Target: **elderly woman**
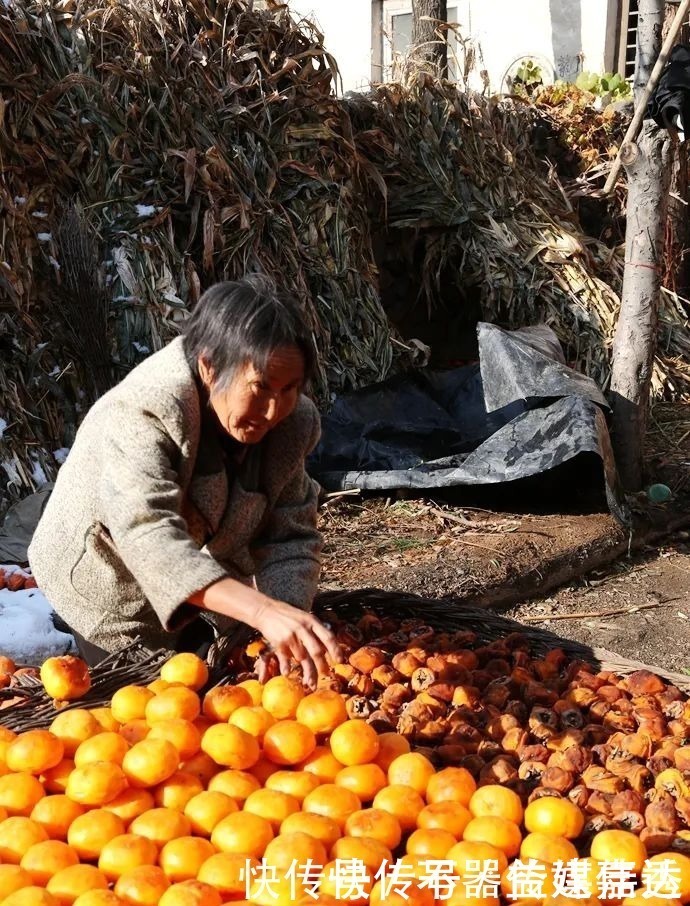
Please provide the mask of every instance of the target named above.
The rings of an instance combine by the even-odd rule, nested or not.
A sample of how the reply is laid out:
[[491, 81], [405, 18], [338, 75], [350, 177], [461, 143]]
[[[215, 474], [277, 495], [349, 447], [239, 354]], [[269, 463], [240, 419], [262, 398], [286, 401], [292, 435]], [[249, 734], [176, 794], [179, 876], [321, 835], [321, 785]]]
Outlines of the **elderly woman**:
[[264, 636], [285, 673], [297, 662], [308, 686], [340, 656], [333, 634], [309, 612], [320, 572], [321, 538], [316, 528], [317, 490], [305, 471], [305, 459], [318, 440], [320, 428], [317, 408], [301, 393], [314, 367], [311, 339], [295, 300], [280, 295], [269, 280], [254, 275], [238, 282], [218, 284], [203, 294], [190, 319], [185, 334], [143, 362], [93, 406], [82, 423], [29, 548], [29, 560], [38, 584], [74, 632], [83, 655], [92, 662], [140, 637], [147, 646], [196, 650], [213, 638], [211, 622], [224, 627], [231, 619], [250, 625]]

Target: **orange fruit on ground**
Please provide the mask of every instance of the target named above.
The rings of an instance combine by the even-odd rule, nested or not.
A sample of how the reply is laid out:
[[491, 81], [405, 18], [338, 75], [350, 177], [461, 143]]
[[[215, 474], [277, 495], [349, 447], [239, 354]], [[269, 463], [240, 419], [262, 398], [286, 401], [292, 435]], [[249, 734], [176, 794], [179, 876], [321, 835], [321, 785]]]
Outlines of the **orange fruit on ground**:
[[401, 842], [402, 836], [402, 830], [399, 820], [387, 811], [375, 808], [367, 808], [352, 813], [348, 818], [345, 824], [346, 835], [378, 840], [391, 850], [395, 850]]
[[79, 864], [79, 858], [75, 850], [65, 842], [53, 840], [48, 840], [33, 844], [22, 858], [20, 864], [31, 876], [34, 884], [40, 886], [46, 886], [51, 877], [56, 874], [62, 869]]
[[418, 792], [410, 787], [399, 785], [390, 785], [378, 792], [372, 803], [374, 808], [386, 811], [397, 818], [404, 833], [416, 829], [418, 817], [425, 805], [424, 801]]
[[572, 839], [577, 838], [583, 830], [585, 818], [578, 806], [566, 799], [550, 796], [537, 799], [528, 804], [524, 814], [524, 824], [527, 831], [551, 834]]
[[45, 790], [37, 778], [30, 773], [20, 772], [0, 776], [0, 807], [4, 809], [8, 816], [21, 816], [28, 817], [36, 804], [45, 794]]
[[503, 851], [487, 843], [468, 841], [461, 841], [453, 846], [449, 851], [446, 857], [454, 866], [455, 873], [461, 877], [469, 873], [476, 873], [476, 866], [481, 865], [482, 870], [503, 873], [508, 866], [508, 859]]
[[152, 725], [160, 720], [181, 719], [193, 721], [198, 717], [201, 711], [201, 705], [198, 695], [192, 690], [184, 686], [171, 686], [149, 700], [145, 708], [145, 718], [148, 724]]
[[179, 768], [186, 773], [195, 774], [206, 788], [215, 774], [219, 773], [220, 767], [204, 752], [200, 751], [191, 758], [183, 761]]
[[221, 906], [222, 901], [219, 892], [209, 885], [195, 880], [190, 880], [171, 885], [160, 898], [158, 906]]
[[472, 818], [471, 813], [458, 802], [451, 800], [443, 800], [439, 802], [431, 803], [424, 807], [417, 817], [418, 828], [431, 829], [438, 829], [447, 831], [454, 835], [457, 840], [461, 839], [465, 828]]
[[461, 878], [453, 887], [449, 897], [443, 899], [444, 906], [500, 906], [500, 898], [489, 895], [476, 896], [476, 882], [466, 882]]
[[[684, 904], [690, 901], [690, 856], [676, 852], [663, 852], [648, 857], [641, 874], [642, 885], [647, 888], [653, 887], [657, 893], [679, 899]], [[662, 876], [661, 871], [665, 870], [650, 867], [664, 863], [670, 868], [670, 877], [668, 871]]]
[[201, 742], [201, 735], [198, 729], [192, 722], [178, 718], [156, 722], [150, 731], [146, 739], [166, 739], [174, 745], [178, 752], [180, 760], [189, 759], [199, 751]]
[[296, 721], [290, 720], [279, 720], [267, 729], [264, 736], [262, 749], [264, 757], [279, 765], [295, 765], [302, 762], [311, 755], [316, 747], [316, 738], [310, 729]]
[[354, 792], [363, 803], [371, 802], [377, 793], [387, 785], [387, 777], [383, 770], [375, 763], [356, 765], [343, 768], [336, 776], [335, 781], [336, 785], [341, 786]]
[[309, 757], [297, 766], [301, 770], [311, 773], [318, 777], [322, 783], [333, 783], [338, 774], [344, 766], [341, 762], [337, 760], [329, 748], [324, 746], [317, 746]]
[[[555, 894], [554, 870], [552, 864], [530, 859], [529, 863], [513, 862], [501, 875], [501, 890], [507, 902], [518, 902], [522, 904], [540, 904]], [[526, 871], [525, 863], [530, 867]]]
[[160, 677], [164, 682], [179, 683], [195, 691], [199, 690], [208, 682], [209, 672], [206, 663], [194, 653], [182, 652], [174, 655], [161, 667]]
[[165, 844], [160, 852], [159, 863], [167, 878], [173, 883], [182, 881], [195, 879], [203, 863], [218, 851], [210, 841], [200, 837], [187, 836], [174, 839]]
[[518, 794], [506, 787], [496, 784], [489, 784], [480, 787], [473, 793], [469, 801], [468, 807], [473, 817], [490, 817], [497, 816], [511, 821], [518, 825], [522, 823], [524, 812], [522, 803]]
[[384, 862], [392, 863], [393, 859], [391, 849], [378, 839], [362, 836], [344, 836], [337, 840], [331, 848], [330, 855], [333, 860], [353, 860], [361, 863], [367, 868], [374, 872], [378, 871]]
[[303, 687], [296, 682], [283, 676], [277, 676], [268, 680], [263, 687], [261, 705], [277, 720], [291, 719], [295, 717], [299, 703], [305, 696]]
[[120, 728], [120, 722], [116, 720], [112, 712], [112, 709], [108, 707], [100, 707], [89, 710], [98, 723], [102, 731], [109, 732], [117, 732]]
[[383, 886], [383, 882], [379, 880], [373, 885], [369, 900], [370, 906], [377, 906], [384, 903], [388, 906], [421, 906], [434, 906], [434, 897], [432, 891], [427, 887], [423, 888], [415, 884], [407, 887], [404, 881], [402, 887], [390, 889]]
[[231, 685], [224, 685], [214, 687], [206, 693], [203, 702], [203, 714], [212, 721], [226, 723], [235, 711], [242, 707], [247, 707], [256, 704], [247, 689]]
[[65, 792], [68, 797], [74, 801], [87, 806], [101, 806], [111, 801], [123, 791], [127, 785], [127, 777], [119, 765], [107, 762], [88, 763], [81, 767], [75, 767], [68, 777]]
[[424, 796], [429, 782], [436, 772], [432, 763], [422, 754], [415, 752], [411, 752], [399, 756], [393, 760], [388, 770], [388, 784], [393, 785], [399, 785], [408, 786], [417, 791], [420, 795]]
[[593, 859], [600, 862], [611, 861], [620, 861], [633, 864], [636, 873], [640, 873], [647, 858], [647, 851], [643, 842], [635, 835], [629, 831], [617, 830], [605, 830], [596, 834], [591, 841], [590, 854]]
[[125, 739], [129, 746], [131, 746], [141, 741], [147, 737], [151, 728], [145, 719], [136, 719], [122, 725], [119, 731], [120, 735]]
[[45, 791], [51, 793], [64, 793], [66, 789], [68, 778], [75, 766], [73, 759], [64, 758], [57, 766], [44, 773], [41, 778]]
[[146, 688], [156, 695], [168, 689], [182, 685], [177, 683], [171, 683], [158, 677], [146, 686]]
[[406, 738], [395, 732], [391, 731], [385, 733], [379, 734], [379, 751], [375, 761], [386, 774], [393, 760], [400, 755], [408, 753], [412, 750]]
[[224, 900], [234, 901], [244, 896], [248, 882], [248, 873], [259, 868], [259, 862], [254, 859], [248, 860], [247, 855], [236, 853], [217, 853], [208, 858], [201, 867], [196, 880], [209, 885], [219, 892]]
[[416, 829], [409, 837], [406, 844], [406, 852], [411, 855], [423, 857], [434, 860], [444, 860], [448, 852], [457, 842], [455, 837], [447, 831], [436, 829]]
[[261, 706], [249, 705], [251, 706], [242, 706], [232, 713], [229, 719], [229, 723], [236, 726], [260, 740], [264, 738], [266, 732], [276, 721], [274, 717]]
[[203, 785], [196, 775], [178, 771], [154, 789], [154, 800], [157, 806], [183, 811], [189, 801], [204, 790]]
[[261, 705], [264, 685], [256, 679], [247, 679], [237, 684], [238, 687], [246, 690], [250, 695], [253, 705]]
[[154, 808], [136, 817], [128, 827], [128, 832], [147, 838], [155, 843], [160, 847], [171, 840], [181, 836], [189, 836], [191, 832], [191, 825], [188, 818], [176, 810], [168, 808]]
[[109, 802], [104, 805], [104, 809], [120, 818], [126, 825], [139, 815], [153, 808], [155, 804], [153, 797], [147, 790], [141, 789], [127, 788], [119, 795]]
[[56, 716], [49, 727], [51, 733], [63, 742], [64, 756], [73, 757], [80, 744], [101, 731], [100, 725], [92, 713], [85, 709], [72, 709], [63, 711]]
[[335, 728], [349, 719], [344, 700], [339, 693], [332, 690], [317, 690], [301, 699], [296, 709], [296, 720], [311, 730], [315, 735], [331, 733]]
[[260, 816], [247, 812], [242, 811], [231, 814], [218, 823], [211, 834], [211, 841], [218, 851], [244, 854], [248, 857], [261, 858], [269, 842], [273, 839], [274, 835], [271, 822]]
[[201, 742], [202, 750], [207, 754], [218, 764], [236, 770], [246, 770], [256, 764], [260, 755], [260, 749], [256, 738], [238, 727], [227, 724], [215, 724], [204, 733]]
[[466, 808], [477, 789], [477, 785], [469, 771], [464, 768], [454, 767], [449, 767], [443, 769], [431, 777], [427, 786], [426, 795], [427, 802], [431, 804], [444, 801], [450, 801], [457, 802]]
[[27, 817], [15, 816], [6, 819], [0, 823], [0, 862], [18, 865], [26, 852], [35, 844], [49, 839], [48, 833], [44, 827], [37, 822]]
[[294, 833], [304, 833], [321, 842], [328, 852], [341, 835], [341, 829], [335, 821], [325, 816], [300, 811], [289, 816], [281, 823], [280, 832], [283, 835]]
[[109, 880], [114, 881], [122, 875], [141, 865], [155, 865], [158, 857], [158, 848], [151, 840], [129, 833], [114, 837], [104, 844], [99, 857], [98, 866], [104, 873]]
[[262, 860], [264, 864], [273, 866], [284, 872], [295, 862], [299, 868], [305, 867], [309, 864], [323, 866], [327, 860], [327, 853], [323, 843], [305, 833], [296, 832], [284, 834], [279, 834], [267, 845]]
[[520, 851], [522, 836], [519, 826], [510, 820], [499, 817], [478, 817], [472, 819], [466, 827], [463, 836], [463, 840], [471, 842], [482, 842], [489, 843], [504, 852], [509, 859], [516, 857]]
[[300, 802], [294, 797], [280, 791], [271, 789], [260, 789], [250, 794], [244, 804], [244, 811], [264, 818], [271, 823], [274, 833], [278, 831], [283, 821], [287, 816], [300, 810]]
[[[524, 837], [520, 849], [519, 856], [522, 861], [533, 859], [541, 862], [552, 863], [559, 861], [565, 862], [578, 858], [578, 853], [574, 845], [567, 839], [553, 835], [538, 833], [530, 833]], [[612, 857], [621, 859], [624, 857]]]
[[314, 775], [307, 772], [295, 770], [279, 770], [269, 776], [265, 784], [266, 789], [279, 791], [287, 794], [293, 797], [300, 802], [313, 790], [320, 785], [319, 779]]
[[154, 692], [142, 686], [136, 685], [128, 685], [116, 690], [112, 697], [110, 708], [113, 717], [119, 724], [124, 725], [135, 720], [144, 720], [146, 705], [154, 696]]
[[264, 757], [262, 754], [257, 761], [249, 770], [249, 771], [259, 782], [261, 786], [265, 786], [267, 779], [274, 773], [280, 770], [280, 766]]
[[9, 895], [3, 902], [2, 906], [59, 906], [59, 902], [55, 897], [42, 887], [36, 886], [32, 886], [23, 888]]
[[343, 829], [347, 820], [354, 812], [361, 810], [361, 800], [351, 791], [333, 784], [322, 784], [306, 796], [302, 804], [303, 810], [331, 818]]
[[74, 906], [123, 906], [122, 902], [112, 890], [104, 890], [96, 889], [83, 894], [75, 900]]
[[151, 865], [142, 865], [120, 876], [115, 884], [114, 892], [127, 906], [157, 906], [160, 898], [171, 884], [160, 867]]
[[64, 744], [48, 730], [28, 730], [18, 735], [16, 739], [10, 742], [5, 752], [5, 763], [10, 772], [26, 772], [30, 774], [38, 775], [56, 766], [64, 758]]
[[124, 757], [129, 748], [127, 741], [120, 733], [109, 731], [105, 732], [98, 732], [80, 744], [74, 754], [74, 760], [75, 766], [80, 767], [90, 763], [107, 761], [121, 766]]
[[102, 872], [93, 865], [76, 864], [63, 868], [51, 877], [45, 888], [64, 906], [71, 906], [78, 897], [91, 890], [108, 890], [108, 880]]
[[67, 832], [67, 841], [80, 858], [89, 861], [98, 858], [104, 846], [116, 837], [120, 837], [125, 831], [125, 825], [123, 820], [105, 809], [95, 809], [74, 819]]
[[68, 830], [67, 841], [83, 861], [97, 859], [106, 844], [125, 833], [125, 825], [122, 819], [104, 809], [94, 809], [75, 819]]
[[329, 744], [332, 752], [336, 759], [346, 766], [369, 763], [375, 760], [379, 751], [379, 742], [377, 733], [370, 725], [361, 720], [353, 719], [340, 724], [331, 734]]
[[374, 883], [374, 871], [360, 868], [348, 871], [334, 860], [324, 866], [320, 876], [319, 891], [340, 901], [348, 902], [353, 906], [365, 906], [369, 901], [369, 896]]
[[40, 669], [40, 678], [46, 692], [51, 698], [61, 701], [69, 701], [80, 698], [88, 692], [91, 686], [91, 680], [88, 667], [84, 661], [77, 657], [68, 655], [57, 657], [52, 657], [43, 662]]
[[177, 750], [172, 743], [165, 739], [146, 739], [134, 744], [125, 755], [122, 764], [122, 769], [130, 786], [138, 788], [145, 788], [157, 785], [169, 778], [178, 769], [179, 757]]
[[44, 797], [38, 801], [31, 813], [31, 819], [42, 826], [46, 831], [50, 839], [66, 841], [68, 830], [73, 821], [85, 812], [85, 808], [61, 793]]
[[6, 897], [18, 890], [23, 888], [32, 886], [32, 880], [30, 875], [17, 864], [0, 864], [0, 902], [4, 901]]
[[238, 804], [242, 804], [252, 792], [261, 789], [261, 783], [251, 774], [243, 771], [231, 770], [226, 770], [218, 773], [212, 778], [208, 785], [208, 791], [221, 792], [235, 800]]
[[639, 888], [635, 891], [633, 896], [625, 898], [622, 902], [626, 906], [643, 906], [648, 903], [648, 906], [678, 906], [682, 902], [678, 899], [665, 897], [667, 896], [655, 895], [653, 892], [643, 888]]
[[221, 792], [203, 790], [187, 802], [183, 813], [190, 823], [191, 832], [200, 836], [209, 837], [217, 824], [228, 815], [238, 811], [238, 806], [234, 799]]

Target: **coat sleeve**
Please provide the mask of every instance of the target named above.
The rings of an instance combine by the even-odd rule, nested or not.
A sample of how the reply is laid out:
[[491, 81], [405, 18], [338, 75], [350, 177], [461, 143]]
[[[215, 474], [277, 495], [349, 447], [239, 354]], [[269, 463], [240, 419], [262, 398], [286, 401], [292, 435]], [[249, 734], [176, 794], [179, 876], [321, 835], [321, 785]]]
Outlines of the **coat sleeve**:
[[320, 422], [317, 410], [312, 407], [312, 420], [304, 453], [295, 470], [289, 477], [269, 514], [265, 530], [255, 544], [253, 550], [257, 566], [255, 578], [258, 589], [272, 598], [287, 602], [304, 610], [311, 609], [320, 576], [323, 539], [317, 527], [318, 487], [305, 470], [304, 461], [317, 444], [320, 436]]
[[[165, 423], [166, 418], [131, 403], [122, 402], [105, 427], [103, 437], [105, 466], [100, 480], [99, 494], [106, 527], [124, 564], [140, 586], [167, 631], [175, 631], [199, 613], [197, 608], [186, 603], [191, 595], [227, 575], [223, 566], [196, 545], [188, 534], [186, 522], [180, 515], [183, 495], [176, 469], [180, 451]], [[180, 410], [172, 398], [167, 406], [172, 420]]]

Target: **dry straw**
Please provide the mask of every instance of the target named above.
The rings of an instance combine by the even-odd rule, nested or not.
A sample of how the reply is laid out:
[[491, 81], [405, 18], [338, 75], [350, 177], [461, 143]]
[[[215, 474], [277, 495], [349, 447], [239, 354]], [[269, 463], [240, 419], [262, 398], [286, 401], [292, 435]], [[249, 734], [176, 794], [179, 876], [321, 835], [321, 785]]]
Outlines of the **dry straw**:
[[[248, 0], [5, 0], [0, 7], [0, 413], [6, 424], [0, 444], [0, 497], [5, 479], [11, 494], [25, 493], [56, 473], [55, 450], [69, 445], [80, 416], [96, 394], [173, 336], [205, 285], [252, 270], [268, 271], [301, 298], [321, 360], [316, 390], [324, 404], [335, 391], [374, 382], [409, 360], [409, 351], [391, 329], [379, 288], [374, 239], [413, 231], [425, 258], [419, 303], [434, 312], [451, 273], [459, 306], [468, 285], [477, 291], [483, 318], [514, 326], [545, 320], [557, 331], [571, 359], [605, 384], [621, 266], [616, 254], [584, 236], [562, 185], [536, 158], [529, 140], [531, 113], [520, 106], [473, 98], [419, 76], [402, 85], [383, 86], [367, 96], [338, 101], [332, 87], [338, 71], [314, 27], [293, 21], [281, 4], [258, 9]], [[688, 393], [687, 341], [679, 309], [668, 299], [662, 317], [663, 340], [654, 389]]]

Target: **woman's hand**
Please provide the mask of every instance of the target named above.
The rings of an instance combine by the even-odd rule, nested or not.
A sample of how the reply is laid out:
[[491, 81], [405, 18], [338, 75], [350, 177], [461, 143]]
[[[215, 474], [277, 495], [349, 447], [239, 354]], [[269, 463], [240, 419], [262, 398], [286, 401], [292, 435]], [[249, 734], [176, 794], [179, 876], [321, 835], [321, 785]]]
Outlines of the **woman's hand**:
[[[312, 615], [284, 602], [267, 599], [252, 621], [252, 625], [257, 629], [268, 643], [277, 659], [281, 673], [286, 676], [290, 671], [292, 661], [299, 663], [302, 669], [303, 683], [309, 688], [315, 688], [319, 676], [328, 674], [330, 667], [329, 663], [337, 663], [343, 658], [335, 637], [331, 631]], [[259, 666], [259, 679], [262, 679], [261, 673], [265, 666], [262, 661]]]
[[[206, 610], [210, 610], [245, 623], [260, 632], [271, 647], [279, 665], [282, 674], [289, 674], [292, 660], [301, 665], [304, 685], [314, 689], [319, 676], [329, 673], [329, 662], [336, 663], [342, 660], [342, 655], [334, 635], [313, 615], [284, 602], [272, 599], [254, 589], [228, 577], [212, 584], [189, 598], [189, 603]], [[259, 666], [260, 673], [265, 670], [266, 665], [262, 662]]]

